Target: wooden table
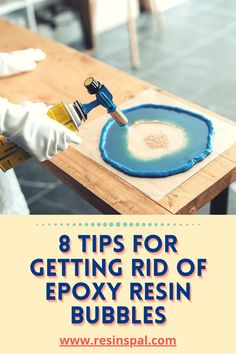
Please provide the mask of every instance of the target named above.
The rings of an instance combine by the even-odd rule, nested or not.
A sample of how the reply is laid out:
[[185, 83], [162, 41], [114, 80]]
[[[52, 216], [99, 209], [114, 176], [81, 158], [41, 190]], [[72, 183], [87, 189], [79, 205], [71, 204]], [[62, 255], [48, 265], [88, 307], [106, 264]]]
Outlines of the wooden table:
[[[55, 157], [42, 165], [98, 209], [104, 213], [137, 214], [192, 214], [208, 202], [214, 200], [211, 209], [212, 213], [226, 213], [227, 187], [236, 180], [236, 143], [192, 177], [157, 203], [115, 175], [80, 153], [72, 147]], [[82, 86], [84, 79], [88, 76], [94, 76], [111, 88], [118, 105], [150, 87], [151, 85], [77, 51], [32, 33], [25, 29], [1, 19], [0, 24], [0, 51], [10, 51], [15, 49], [31, 47], [39, 47], [47, 53], [47, 58], [34, 72], [0, 80], [0, 96], [6, 97], [12, 101], [30, 100], [53, 103], [63, 100], [71, 103], [76, 97], [85, 102], [90, 98]], [[103, 109], [99, 108], [93, 112], [89, 119], [95, 119], [105, 113]], [[192, 109], [199, 109], [210, 118], [217, 115], [191, 104]], [[170, 98], [177, 99], [173, 95], [158, 88], [154, 88]], [[184, 100], [178, 98], [180, 104], [185, 104]]]

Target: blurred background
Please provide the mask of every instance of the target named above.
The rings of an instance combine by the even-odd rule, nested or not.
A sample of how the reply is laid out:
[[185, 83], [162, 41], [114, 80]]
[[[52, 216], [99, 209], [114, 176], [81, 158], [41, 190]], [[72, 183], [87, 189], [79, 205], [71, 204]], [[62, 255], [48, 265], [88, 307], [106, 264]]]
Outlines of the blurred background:
[[[236, 76], [234, 72], [236, 64], [236, 24], [235, 20], [236, 6], [236, 0], [75, 0], [0, 0], [0, 16], [31, 29], [43, 35], [81, 51], [87, 51], [91, 55], [111, 65], [147, 81], [208, 109], [236, 121]], [[100, 213], [32, 160], [30, 160], [15, 169], [32, 214], [96, 214]], [[230, 188], [229, 209], [229, 214], [236, 214], [236, 183]], [[200, 215], [209, 213], [209, 204], [199, 211]]]

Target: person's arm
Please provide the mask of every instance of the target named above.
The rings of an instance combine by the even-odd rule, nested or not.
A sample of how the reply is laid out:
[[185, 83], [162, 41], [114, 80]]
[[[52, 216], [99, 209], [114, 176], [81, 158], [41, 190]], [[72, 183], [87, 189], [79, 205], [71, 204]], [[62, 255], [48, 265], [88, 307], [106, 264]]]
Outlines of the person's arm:
[[6, 99], [0, 97], [0, 133], [13, 142], [21, 147], [31, 155], [40, 161], [48, 160], [59, 152], [67, 149], [70, 143], [80, 144], [81, 140], [80, 137], [59, 123], [51, 119], [47, 115], [48, 108], [45, 104], [41, 103], [13, 104]]

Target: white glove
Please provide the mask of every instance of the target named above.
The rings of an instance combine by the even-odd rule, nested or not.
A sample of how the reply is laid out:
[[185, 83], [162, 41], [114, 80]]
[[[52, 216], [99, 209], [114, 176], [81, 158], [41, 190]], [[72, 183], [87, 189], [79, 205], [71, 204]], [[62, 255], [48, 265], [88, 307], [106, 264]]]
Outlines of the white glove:
[[0, 53], [0, 77], [5, 77], [25, 72], [31, 71], [35, 69], [37, 65], [36, 63], [41, 61], [45, 59], [46, 55], [42, 50], [38, 49], [35, 49], [31, 48], [33, 49], [28, 49], [15, 51], [7, 53]]
[[6, 137], [12, 142], [18, 145], [28, 152], [34, 157], [40, 161], [48, 160], [59, 152], [67, 149], [70, 143], [81, 144], [81, 138], [61, 124], [53, 120], [47, 116], [48, 107], [42, 103], [32, 103], [28, 102], [16, 105], [11, 103], [6, 99], [0, 98], [0, 133]]

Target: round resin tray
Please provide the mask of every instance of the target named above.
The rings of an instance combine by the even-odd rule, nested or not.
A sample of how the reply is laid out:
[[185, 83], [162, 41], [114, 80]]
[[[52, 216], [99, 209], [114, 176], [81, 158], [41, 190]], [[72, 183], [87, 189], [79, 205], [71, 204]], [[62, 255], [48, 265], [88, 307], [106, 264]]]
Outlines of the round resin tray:
[[128, 118], [129, 124], [122, 127], [115, 121], [111, 119], [107, 122], [102, 131], [100, 142], [100, 151], [103, 159], [117, 169], [126, 174], [139, 177], [163, 177], [173, 175], [190, 169], [193, 165], [202, 160], [212, 151], [213, 127], [211, 121], [200, 115], [186, 110], [175, 107], [150, 104], [146, 104], [130, 108], [123, 111]]

